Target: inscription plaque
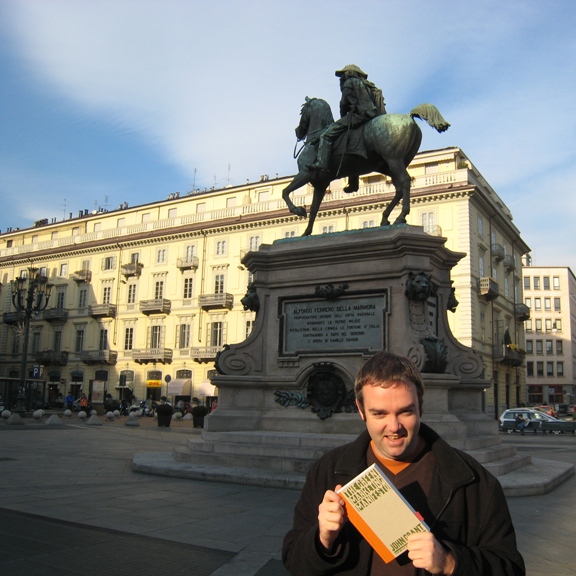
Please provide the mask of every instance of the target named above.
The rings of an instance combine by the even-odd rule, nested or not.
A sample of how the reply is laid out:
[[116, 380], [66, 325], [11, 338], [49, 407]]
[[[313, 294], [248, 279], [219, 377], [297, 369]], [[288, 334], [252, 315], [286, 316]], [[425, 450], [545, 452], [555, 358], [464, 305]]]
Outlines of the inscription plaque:
[[286, 355], [295, 355], [299, 353], [314, 352], [328, 353], [333, 352], [376, 351], [385, 349], [385, 313], [387, 309], [387, 291], [376, 294], [349, 295], [335, 301], [317, 300], [285, 300], [281, 306], [281, 354]]

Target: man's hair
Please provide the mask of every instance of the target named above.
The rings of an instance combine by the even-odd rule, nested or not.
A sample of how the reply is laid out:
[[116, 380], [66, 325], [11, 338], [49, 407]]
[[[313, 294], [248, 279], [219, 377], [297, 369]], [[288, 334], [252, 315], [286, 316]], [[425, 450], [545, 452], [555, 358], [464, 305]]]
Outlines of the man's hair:
[[362, 394], [364, 386], [368, 385], [386, 388], [399, 384], [405, 383], [406, 381], [411, 382], [416, 386], [420, 414], [422, 413], [423, 405], [424, 385], [422, 377], [415, 364], [408, 358], [389, 352], [379, 352], [365, 362], [358, 372], [355, 382], [354, 389], [356, 398], [361, 407], [363, 404], [363, 399]]

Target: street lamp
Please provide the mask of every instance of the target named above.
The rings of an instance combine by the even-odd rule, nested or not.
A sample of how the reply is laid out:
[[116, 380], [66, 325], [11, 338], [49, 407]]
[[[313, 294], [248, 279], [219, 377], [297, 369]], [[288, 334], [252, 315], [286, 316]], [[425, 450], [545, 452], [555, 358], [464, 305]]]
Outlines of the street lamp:
[[11, 281], [12, 302], [17, 311], [23, 312], [24, 320], [24, 334], [23, 338], [19, 388], [16, 406], [14, 411], [18, 413], [25, 413], [25, 399], [26, 371], [28, 348], [29, 331], [31, 319], [41, 312], [47, 307], [53, 285], [48, 283], [47, 277], [40, 274], [38, 268], [30, 267], [26, 276], [19, 277]]

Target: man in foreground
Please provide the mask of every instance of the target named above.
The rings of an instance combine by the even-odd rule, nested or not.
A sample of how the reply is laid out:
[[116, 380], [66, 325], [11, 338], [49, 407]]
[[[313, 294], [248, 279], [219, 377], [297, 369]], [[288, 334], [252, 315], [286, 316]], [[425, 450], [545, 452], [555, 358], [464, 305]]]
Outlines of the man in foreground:
[[[295, 576], [331, 575], [335, 574], [367, 576], [433, 574], [477, 576], [525, 574], [524, 562], [517, 549], [515, 534], [505, 498], [499, 482], [470, 456], [451, 447], [430, 428], [421, 422], [424, 388], [421, 376], [411, 360], [382, 351], [368, 360], [360, 370], [355, 383], [356, 402], [367, 429], [352, 443], [333, 450], [312, 466], [295, 511], [293, 528], [285, 537], [283, 549], [284, 566]], [[373, 463], [377, 464], [411, 504], [423, 517], [432, 532], [411, 535], [408, 540], [408, 551], [386, 565], [348, 520], [343, 501], [335, 492]], [[394, 522], [394, 518], [383, 517], [381, 522]]]

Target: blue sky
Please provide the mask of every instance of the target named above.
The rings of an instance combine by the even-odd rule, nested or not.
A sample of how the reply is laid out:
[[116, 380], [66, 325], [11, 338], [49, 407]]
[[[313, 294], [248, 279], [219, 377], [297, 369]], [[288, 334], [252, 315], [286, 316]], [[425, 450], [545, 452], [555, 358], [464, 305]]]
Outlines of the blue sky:
[[349, 63], [358, 64], [383, 91], [389, 112], [406, 113], [420, 102], [433, 102], [453, 126], [442, 136], [423, 125], [423, 150], [459, 145], [513, 212], [514, 222], [531, 248], [534, 265], [576, 266], [576, 116], [574, 108], [576, 85], [576, 2], [569, 0], [356, 0], [281, 1], [257, 0], [0, 0], [0, 192], [2, 199], [0, 227], [28, 227], [41, 218], [63, 218], [82, 209], [113, 208], [126, 201], [132, 206], [166, 198], [172, 192], [257, 181], [262, 174], [289, 176], [297, 170], [292, 155], [300, 107], [306, 95], [325, 98], [337, 114], [340, 88], [333, 72]]

